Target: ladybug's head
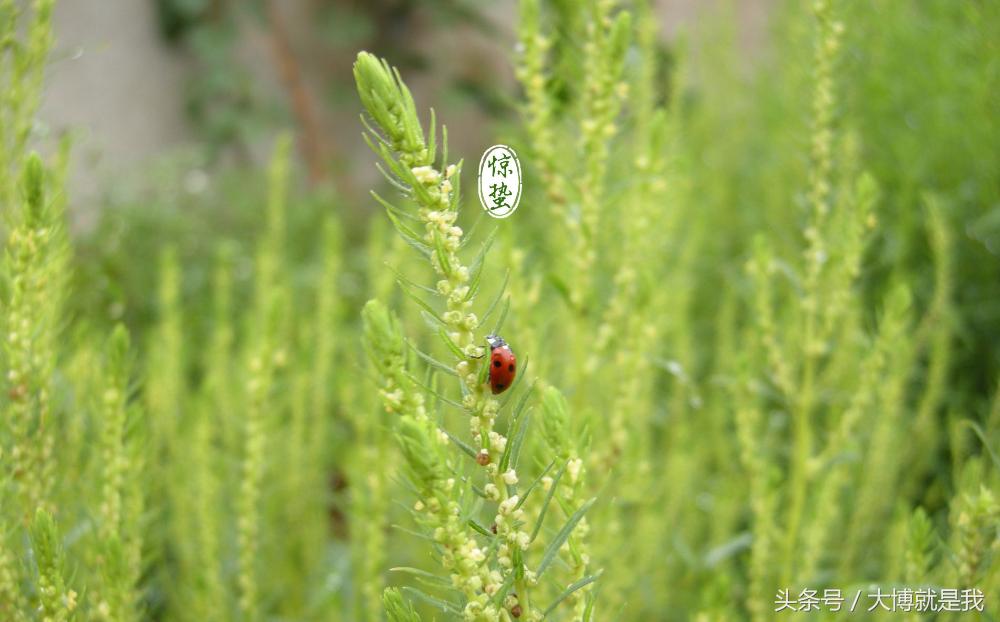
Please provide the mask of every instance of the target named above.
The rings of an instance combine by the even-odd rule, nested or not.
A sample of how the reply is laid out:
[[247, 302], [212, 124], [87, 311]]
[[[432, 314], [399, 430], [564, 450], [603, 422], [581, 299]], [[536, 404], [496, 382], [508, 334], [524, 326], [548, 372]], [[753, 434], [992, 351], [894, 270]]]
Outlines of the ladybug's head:
[[491, 334], [486, 337], [487, 343], [491, 350], [496, 348], [505, 346], [507, 345], [504, 339], [498, 335]]

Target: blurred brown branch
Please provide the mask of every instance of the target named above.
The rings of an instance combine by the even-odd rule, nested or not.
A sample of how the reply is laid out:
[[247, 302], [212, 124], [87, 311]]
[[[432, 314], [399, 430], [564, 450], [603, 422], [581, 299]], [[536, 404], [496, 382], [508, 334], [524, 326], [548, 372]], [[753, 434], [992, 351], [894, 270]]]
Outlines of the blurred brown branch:
[[281, 13], [280, 4], [277, 0], [268, 0], [267, 5], [267, 14], [272, 36], [272, 45], [281, 78], [288, 92], [293, 115], [296, 121], [298, 138], [297, 144], [302, 157], [306, 164], [310, 182], [314, 184], [324, 181], [327, 176], [327, 159], [328, 149], [323, 140], [323, 134], [313, 100], [303, 78], [299, 63], [291, 44]]

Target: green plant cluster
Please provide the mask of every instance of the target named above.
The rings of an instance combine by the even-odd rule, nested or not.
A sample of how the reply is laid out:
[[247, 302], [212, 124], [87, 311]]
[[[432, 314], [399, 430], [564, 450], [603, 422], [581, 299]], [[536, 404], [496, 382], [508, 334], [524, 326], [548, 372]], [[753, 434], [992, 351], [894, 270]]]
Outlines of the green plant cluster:
[[[448, 148], [447, 131], [415, 101], [399, 72], [366, 51], [354, 63], [363, 130], [387, 182], [373, 194], [371, 219], [359, 223], [331, 194], [303, 192], [289, 136], [278, 136], [267, 173], [226, 181], [205, 195], [164, 194], [140, 210], [110, 211], [89, 239], [67, 232], [66, 143], [45, 158], [30, 152], [51, 36], [52, 1], [0, 2], [0, 201], [3, 211], [0, 316], [4, 389], [0, 422], [0, 620], [236, 620], [772, 620], [778, 591], [979, 588], [994, 618], [1000, 593], [1000, 401], [995, 330], [1000, 298], [998, 7], [990, 3], [872, 3], [826, 0], [777, 7], [769, 46], [748, 69], [726, 14], [664, 53], [652, 5], [636, 0], [521, 0], [513, 65], [521, 90], [516, 121], [499, 125], [496, 141], [516, 148], [525, 174], [522, 205], [510, 219], [492, 221], [460, 187], [475, 180]], [[487, 334], [502, 334], [517, 355], [516, 383], [495, 395], [489, 384]], [[859, 619], [961, 619], [961, 615], [866, 611]], [[847, 613], [813, 612], [810, 619], [838, 619]], [[220, 210], [208, 218], [185, 202]]]

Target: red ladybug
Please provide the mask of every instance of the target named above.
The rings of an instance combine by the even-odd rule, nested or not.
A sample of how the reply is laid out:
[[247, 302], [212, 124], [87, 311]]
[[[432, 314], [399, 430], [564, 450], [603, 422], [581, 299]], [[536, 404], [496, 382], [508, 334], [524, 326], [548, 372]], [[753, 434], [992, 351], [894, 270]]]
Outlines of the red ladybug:
[[491, 350], [489, 374], [490, 385], [493, 394], [499, 394], [506, 390], [512, 383], [516, 375], [516, 357], [509, 345], [499, 335], [488, 335], [486, 340]]

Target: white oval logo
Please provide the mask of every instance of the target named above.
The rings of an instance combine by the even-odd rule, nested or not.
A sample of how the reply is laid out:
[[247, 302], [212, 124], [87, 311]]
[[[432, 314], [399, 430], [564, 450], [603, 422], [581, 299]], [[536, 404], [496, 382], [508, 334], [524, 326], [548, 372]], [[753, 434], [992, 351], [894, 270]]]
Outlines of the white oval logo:
[[522, 188], [520, 163], [513, 149], [505, 145], [494, 145], [486, 150], [481, 159], [479, 167], [478, 189], [480, 201], [488, 214], [496, 218], [505, 218], [514, 212], [519, 203]]

